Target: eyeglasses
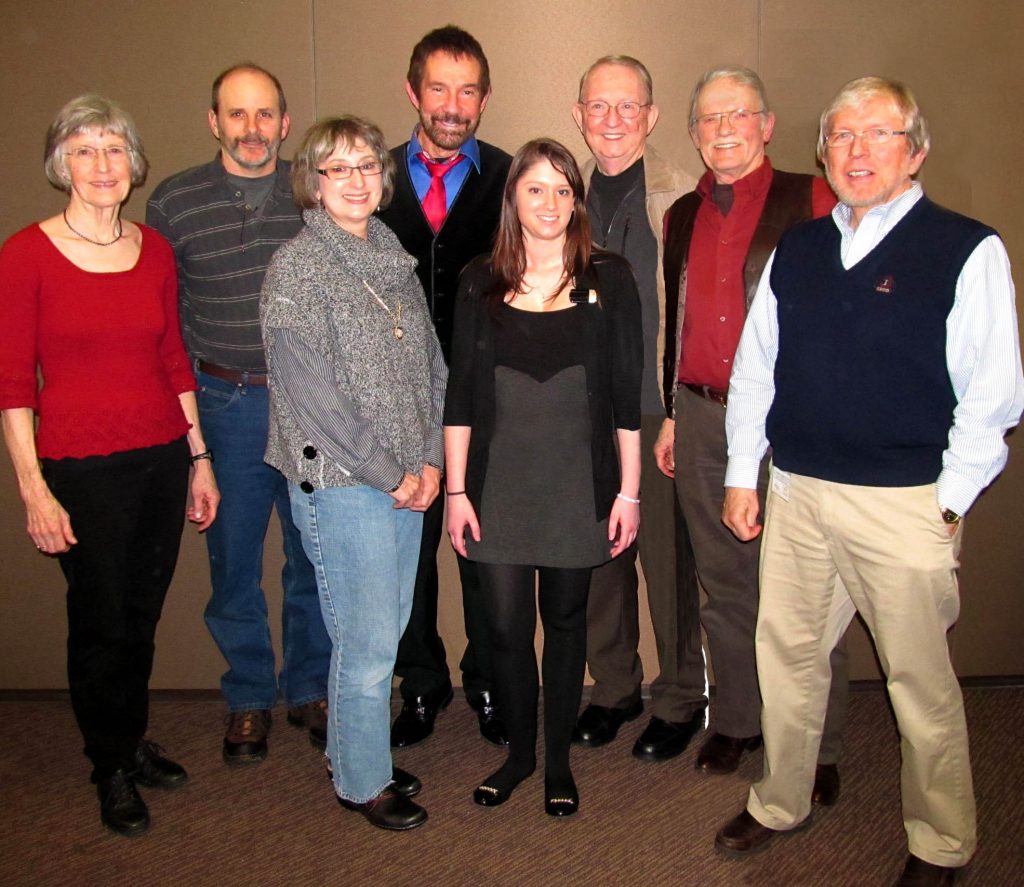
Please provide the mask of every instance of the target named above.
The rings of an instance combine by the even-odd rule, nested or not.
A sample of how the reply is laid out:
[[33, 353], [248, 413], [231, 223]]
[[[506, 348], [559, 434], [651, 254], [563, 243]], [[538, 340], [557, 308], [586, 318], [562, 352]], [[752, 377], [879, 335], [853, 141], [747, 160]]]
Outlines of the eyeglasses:
[[706, 129], [717, 128], [723, 119], [727, 120], [730, 126], [737, 127], [746, 124], [756, 116], [765, 113], [764, 109], [754, 111], [740, 108], [728, 111], [704, 114], [695, 118], [695, 123], [699, 126]]
[[107, 147], [97, 148], [90, 146], [79, 146], [67, 152], [63, 152], [64, 156], [71, 157], [74, 161], [82, 163], [95, 163], [101, 152], [109, 162], [114, 163], [128, 161], [132, 149], [125, 145], [112, 145]]
[[831, 148], [837, 148], [850, 146], [858, 136], [864, 142], [870, 145], [884, 144], [894, 136], [907, 136], [907, 130], [895, 130], [888, 128], [872, 128], [859, 132], [854, 132], [846, 130], [833, 131], [823, 138], [824, 144]]
[[621, 119], [637, 119], [642, 109], [649, 107], [649, 103], [641, 103], [634, 101], [624, 101], [614, 105], [602, 100], [596, 100], [581, 103], [589, 117], [603, 118], [608, 116], [613, 108]]
[[317, 169], [317, 172], [332, 181], [348, 180], [357, 169], [363, 177], [375, 176], [382, 174], [382, 164], [378, 161], [368, 161], [354, 166], [341, 164], [335, 164], [323, 169]]

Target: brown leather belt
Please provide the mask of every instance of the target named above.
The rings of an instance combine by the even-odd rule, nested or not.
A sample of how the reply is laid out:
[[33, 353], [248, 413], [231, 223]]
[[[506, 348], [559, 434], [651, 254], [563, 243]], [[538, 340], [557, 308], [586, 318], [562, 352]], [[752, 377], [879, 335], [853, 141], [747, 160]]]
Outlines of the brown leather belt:
[[222, 367], [198, 359], [197, 364], [198, 370], [206, 374], [239, 386], [267, 387], [267, 373], [250, 372]]
[[705, 399], [719, 404], [725, 408], [727, 405], [727, 391], [706, 386], [687, 383], [683, 383], [684, 387], [695, 394]]

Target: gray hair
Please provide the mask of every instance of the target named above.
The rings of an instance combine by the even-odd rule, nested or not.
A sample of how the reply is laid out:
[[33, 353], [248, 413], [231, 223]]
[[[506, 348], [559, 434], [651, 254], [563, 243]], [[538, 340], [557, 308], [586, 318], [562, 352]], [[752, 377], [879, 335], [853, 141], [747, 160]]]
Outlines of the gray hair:
[[578, 101], [582, 103], [584, 99], [584, 92], [587, 80], [592, 73], [598, 68], [607, 65], [618, 65], [632, 69], [640, 78], [646, 94], [645, 104], [653, 104], [653, 82], [650, 72], [643, 63], [633, 57], [625, 55], [607, 55], [600, 58], [588, 67], [580, 79], [579, 86]]
[[830, 130], [832, 121], [840, 109], [863, 104], [873, 99], [879, 98], [891, 101], [902, 118], [907, 141], [913, 155], [930, 149], [930, 138], [927, 121], [922, 114], [915, 98], [909, 88], [901, 82], [878, 76], [866, 76], [849, 81], [837, 93], [823, 112], [820, 118], [817, 151], [818, 159], [824, 161], [825, 149], [824, 139]]
[[731, 79], [745, 86], [751, 87], [757, 94], [762, 105], [762, 109], [747, 109], [769, 112], [770, 107], [765, 86], [759, 76], [750, 68], [739, 65], [726, 65], [707, 70], [698, 80], [691, 94], [688, 118], [688, 126], [692, 129], [696, 122], [696, 115], [698, 103], [703, 89], [715, 81], [722, 79]]
[[139, 186], [145, 182], [149, 166], [139, 134], [133, 119], [124, 109], [114, 102], [96, 94], [85, 94], [69, 101], [58, 113], [47, 131], [44, 155], [44, 170], [48, 180], [55, 188], [70, 194], [70, 180], [62, 150], [69, 139], [90, 130], [96, 130], [122, 137], [126, 142], [129, 152], [132, 186]]
[[394, 192], [395, 164], [388, 150], [381, 130], [374, 124], [359, 117], [345, 115], [338, 117], [324, 118], [311, 126], [304, 135], [293, 160], [291, 179], [293, 194], [296, 203], [302, 208], [312, 208], [319, 205], [316, 195], [320, 189], [318, 167], [338, 146], [351, 147], [358, 141], [363, 141], [382, 165], [382, 197], [379, 208], [384, 209], [389, 205]]

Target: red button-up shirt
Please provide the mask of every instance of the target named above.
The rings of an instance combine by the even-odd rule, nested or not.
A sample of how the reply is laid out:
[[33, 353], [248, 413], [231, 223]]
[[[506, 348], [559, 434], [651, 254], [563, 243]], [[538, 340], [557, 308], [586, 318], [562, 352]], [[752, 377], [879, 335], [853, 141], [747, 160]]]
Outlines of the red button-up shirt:
[[[724, 217], [711, 197], [715, 179], [710, 171], [705, 172], [695, 188], [703, 200], [696, 216], [689, 250], [686, 277], [687, 287], [682, 332], [682, 354], [678, 370], [679, 382], [726, 390], [746, 315], [743, 267], [772, 182], [773, 168], [766, 157], [763, 164], [733, 185], [734, 199], [730, 212]], [[837, 201], [824, 178], [815, 178], [812, 188], [812, 214], [816, 218], [831, 212]]]

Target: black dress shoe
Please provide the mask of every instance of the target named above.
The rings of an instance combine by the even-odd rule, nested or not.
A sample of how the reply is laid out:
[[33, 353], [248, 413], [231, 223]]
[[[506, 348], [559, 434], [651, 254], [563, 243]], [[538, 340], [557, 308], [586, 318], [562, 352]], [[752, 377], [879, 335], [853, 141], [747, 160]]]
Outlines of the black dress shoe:
[[136, 783], [150, 788], [175, 789], [184, 785], [188, 778], [185, 769], [178, 764], [162, 756], [163, 749], [155, 743], [142, 739], [137, 746], [134, 758], [135, 766], [133, 776]]
[[373, 825], [381, 829], [403, 831], [415, 828], [423, 824], [427, 819], [427, 812], [415, 802], [397, 791], [392, 787], [388, 787], [378, 796], [364, 803], [356, 803], [339, 798], [339, 803], [345, 808], [361, 814]]
[[573, 779], [570, 775], [567, 780], [550, 781], [545, 777], [545, 800], [544, 809], [548, 815], [556, 817], [565, 817], [577, 813], [579, 806], [579, 797], [577, 788]]
[[816, 767], [815, 777], [812, 794], [812, 804], [823, 806], [832, 806], [838, 801], [840, 793], [840, 776], [836, 764], [820, 765]]
[[961, 868], [940, 866], [925, 861], [911, 854], [899, 879], [894, 887], [947, 887], [954, 885]]
[[[408, 798], [411, 798], [419, 794], [422, 789], [422, 783], [417, 777], [399, 768], [393, 766], [391, 788], [400, 794]], [[326, 774], [329, 780], [333, 783], [333, 771], [329, 758], [326, 762]]]
[[631, 754], [638, 759], [649, 761], [660, 761], [672, 758], [683, 752], [697, 733], [703, 727], [704, 713], [700, 710], [691, 720], [683, 722], [669, 722], [653, 716], [649, 724], [635, 743]]
[[716, 847], [730, 854], [746, 854], [762, 849], [769, 841], [784, 832], [766, 827], [756, 820], [748, 811], [744, 811], [730, 821], [717, 832], [715, 839]]
[[116, 833], [129, 837], [141, 835], [148, 830], [150, 823], [148, 809], [138, 793], [132, 775], [126, 769], [119, 769], [108, 776], [96, 780], [97, 790], [101, 806], [101, 819], [104, 825]]
[[695, 764], [696, 768], [712, 774], [725, 774], [734, 772], [737, 768], [743, 752], [757, 749], [763, 743], [760, 735], [743, 738], [730, 737], [716, 732], [705, 743], [697, 757]]
[[474, 709], [478, 718], [481, 736], [493, 744], [500, 746], [507, 746], [509, 741], [506, 727], [497, 709], [493, 703], [489, 691], [484, 691], [467, 698], [470, 707]]
[[449, 705], [453, 697], [453, 690], [450, 681], [446, 681], [442, 686], [432, 693], [405, 700], [401, 711], [391, 728], [391, 748], [409, 747], [421, 742], [432, 734], [437, 714]]
[[636, 719], [643, 711], [643, 702], [638, 698], [634, 704], [626, 708], [614, 708], [591, 704], [586, 707], [579, 717], [573, 731], [572, 739], [574, 743], [596, 747], [604, 745], [612, 741], [623, 723]]

